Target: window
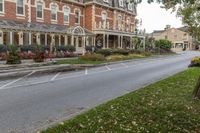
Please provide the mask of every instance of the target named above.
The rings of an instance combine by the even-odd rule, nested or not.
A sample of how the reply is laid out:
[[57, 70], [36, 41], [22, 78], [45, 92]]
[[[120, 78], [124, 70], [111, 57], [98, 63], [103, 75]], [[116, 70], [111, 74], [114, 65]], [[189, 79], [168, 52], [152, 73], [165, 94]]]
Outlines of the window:
[[79, 10], [75, 10], [75, 23], [78, 23], [79, 25], [80, 21], [80, 11]]
[[127, 18], [127, 23], [126, 21], [127, 25], [127, 31], [130, 31], [130, 18]]
[[102, 12], [102, 21], [106, 21], [107, 19], [107, 13], [106, 12]]
[[37, 18], [43, 18], [43, 3], [41, 1], [37, 1], [36, 10]]
[[3, 0], [0, 0], [0, 12], [3, 12]]
[[120, 15], [118, 15], [117, 22], [117, 29], [121, 30], [122, 20], [122, 16]]
[[57, 20], [57, 5], [53, 4], [51, 6], [51, 20]]
[[123, 7], [123, 0], [119, 0], [119, 6], [122, 7]]
[[69, 17], [70, 9], [68, 7], [64, 7], [64, 22], [69, 22]]
[[23, 0], [17, 0], [17, 9], [16, 7], [17, 11], [17, 14], [22, 15], [24, 14], [24, 4]]
[[132, 3], [129, 3], [128, 6], [128, 10], [132, 11], [133, 10]]

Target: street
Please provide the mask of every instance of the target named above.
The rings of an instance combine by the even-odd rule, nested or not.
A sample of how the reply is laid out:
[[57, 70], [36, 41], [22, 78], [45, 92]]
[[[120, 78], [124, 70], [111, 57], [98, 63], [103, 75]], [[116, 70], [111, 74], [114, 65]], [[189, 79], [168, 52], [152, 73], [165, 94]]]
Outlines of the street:
[[65, 73], [66, 72], [53, 73], [46, 75], [36, 75], [33, 70], [27, 75], [19, 78], [0, 81], [0, 133], [25, 133], [34, 132], [46, 127], [57, 122], [71, 117], [81, 112], [89, 109], [107, 101], [140, 88], [151, 83], [167, 77], [181, 71], [185, 70], [189, 64], [192, 57], [200, 56], [200, 52], [183, 52], [178, 54], [155, 59], [143, 59], [130, 62], [110, 65], [78, 71]]

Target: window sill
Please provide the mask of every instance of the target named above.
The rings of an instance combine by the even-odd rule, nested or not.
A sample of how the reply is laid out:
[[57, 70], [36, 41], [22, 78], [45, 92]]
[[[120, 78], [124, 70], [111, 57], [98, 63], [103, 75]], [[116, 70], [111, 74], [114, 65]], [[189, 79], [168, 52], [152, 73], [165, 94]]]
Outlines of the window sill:
[[25, 17], [25, 15], [23, 14], [16, 14], [17, 17]]

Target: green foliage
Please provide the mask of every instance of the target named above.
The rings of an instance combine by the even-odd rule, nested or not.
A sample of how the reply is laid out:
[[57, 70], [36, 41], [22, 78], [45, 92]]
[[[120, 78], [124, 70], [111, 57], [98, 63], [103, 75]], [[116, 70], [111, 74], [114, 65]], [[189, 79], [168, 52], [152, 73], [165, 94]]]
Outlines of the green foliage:
[[34, 52], [34, 45], [24, 45], [20, 46], [20, 51], [23, 52], [28, 52], [29, 51]]
[[195, 2], [195, 4], [184, 4], [183, 7], [182, 5], [178, 11], [178, 15], [181, 17], [184, 24], [188, 25], [189, 29], [189, 31], [196, 39], [198, 42], [200, 39], [200, 2]]
[[0, 44], [0, 53], [5, 52], [7, 52], [7, 48], [6, 45]]
[[98, 49], [96, 53], [99, 54], [106, 56], [108, 56], [112, 54], [112, 49], [99, 49], [99, 51]]
[[160, 39], [161, 40], [156, 40], [155, 43], [155, 47], [163, 49], [167, 49], [170, 50], [172, 46], [172, 42], [168, 40]]
[[9, 53], [6, 63], [9, 64], [21, 64], [21, 60], [17, 50], [19, 49], [14, 45], [8, 45], [8, 49]]
[[129, 53], [129, 51], [124, 49], [114, 49], [112, 52], [112, 54], [126, 55], [130, 54]]
[[79, 57], [80, 60], [91, 61], [105, 61], [105, 57], [103, 55], [99, 54], [87, 54]]
[[37, 62], [44, 62], [45, 57], [44, 54], [44, 50], [42, 46], [40, 45], [34, 45], [34, 48], [35, 54], [33, 58], [34, 61]]
[[41, 133], [67, 133], [65, 132], [74, 133], [102, 133], [106, 132], [127, 133], [131, 132], [140, 133], [170, 133], [188, 133], [196, 131], [194, 130], [199, 130], [200, 126], [199, 122], [200, 120], [200, 100], [194, 100], [191, 95], [196, 83], [196, 81], [199, 77], [200, 69], [194, 68], [180, 73], [176, 75], [148, 86], [139, 90], [135, 91], [96, 107], [70, 120], [63, 122], [56, 126], [48, 129]]
[[62, 51], [66, 52], [66, 51], [70, 52], [74, 52], [75, 51], [75, 47], [71, 45], [65, 45], [67, 46], [62, 45], [61, 46], [57, 46], [55, 47], [56, 51]]

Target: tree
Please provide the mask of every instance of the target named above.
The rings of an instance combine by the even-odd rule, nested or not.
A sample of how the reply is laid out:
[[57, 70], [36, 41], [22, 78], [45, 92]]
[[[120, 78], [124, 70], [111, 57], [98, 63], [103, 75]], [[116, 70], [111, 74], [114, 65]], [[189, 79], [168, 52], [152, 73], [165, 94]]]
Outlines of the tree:
[[170, 50], [172, 46], [172, 42], [168, 40], [162, 39], [158, 40], [156, 40], [155, 43], [155, 47], [162, 49]]
[[193, 4], [185, 4], [181, 7], [179, 8], [178, 13], [178, 17], [179, 15], [182, 19], [183, 23], [189, 27], [189, 31], [195, 38], [198, 43], [200, 39], [200, 2], [198, 1], [197, 1]]
[[[147, 0], [148, 3], [152, 3], [155, 2], [163, 4], [165, 8], [170, 9], [168, 8], [172, 8], [179, 4], [193, 4], [197, 1], [199, 0]], [[131, 2], [133, 2], [137, 4], [142, 2], [142, 0], [131, 0]]]

